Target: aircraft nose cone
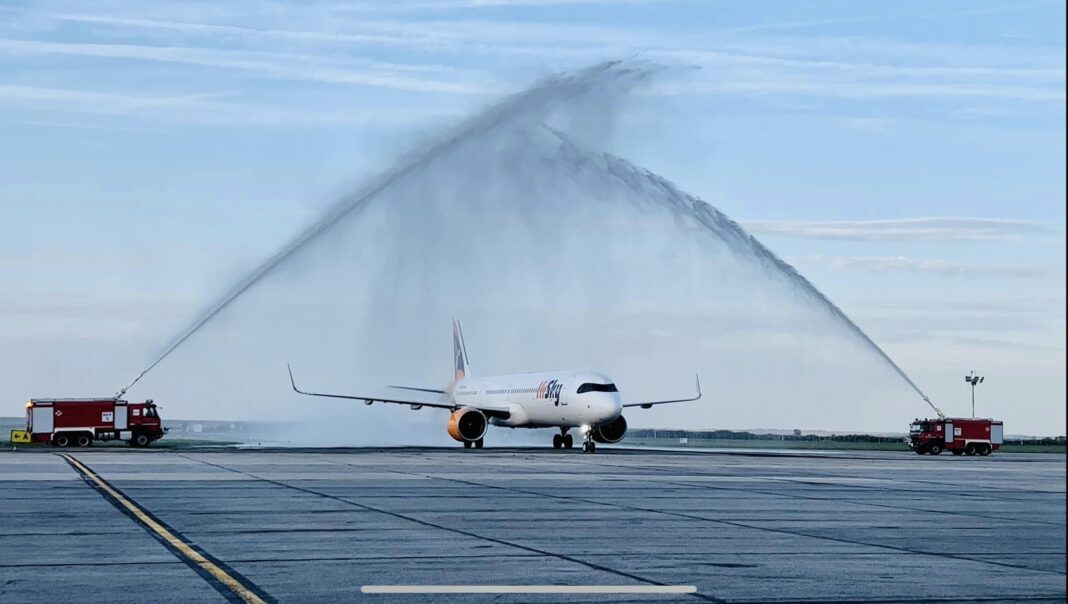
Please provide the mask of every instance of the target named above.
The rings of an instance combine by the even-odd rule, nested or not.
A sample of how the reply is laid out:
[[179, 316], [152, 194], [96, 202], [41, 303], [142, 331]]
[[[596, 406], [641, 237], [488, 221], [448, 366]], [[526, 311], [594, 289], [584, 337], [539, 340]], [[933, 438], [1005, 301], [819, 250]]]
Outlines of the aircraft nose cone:
[[622, 401], [617, 395], [609, 395], [603, 400], [599, 406], [599, 416], [600, 421], [611, 421], [620, 415], [622, 411]]

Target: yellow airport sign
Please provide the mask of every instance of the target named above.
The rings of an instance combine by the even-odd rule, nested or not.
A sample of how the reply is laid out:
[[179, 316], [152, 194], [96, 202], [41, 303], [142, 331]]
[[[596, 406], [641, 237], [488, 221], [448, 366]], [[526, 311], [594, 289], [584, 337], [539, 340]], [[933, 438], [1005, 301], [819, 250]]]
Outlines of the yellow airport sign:
[[11, 443], [31, 443], [31, 433], [25, 430], [11, 430], [10, 437]]

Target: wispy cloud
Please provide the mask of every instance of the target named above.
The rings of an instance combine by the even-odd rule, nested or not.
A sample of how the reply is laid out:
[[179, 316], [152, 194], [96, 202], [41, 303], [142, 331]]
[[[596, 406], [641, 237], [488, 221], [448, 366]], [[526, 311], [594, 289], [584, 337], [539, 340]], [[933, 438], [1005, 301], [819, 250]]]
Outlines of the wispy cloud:
[[699, 50], [657, 51], [653, 54], [681, 61], [707, 65], [716, 65], [722, 63], [733, 63], [786, 68], [794, 70], [819, 70], [831, 72], [849, 72], [862, 74], [865, 78], [892, 77], [927, 77], [936, 79], [952, 76], [1019, 78], [1036, 78], [1058, 82], [1065, 81], [1066, 71], [1063, 66], [1037, 67], [1027, 66], [999, 67], [959, 65], [928, 65], [888, 64], [869, 61], [848, 61], [796, 58], [785, 58], [768, 54], [759, 54], [754, 47], [746, 50], [744, 46], [735, 44], [731, 50]]
[[862, 299], [858, 301], [857, 305], [877, 313], [893, 315], [911, 315], [917, 313], [967, 314], [971, 316], [1010, 315], [1014, 316], [1027, 315], [1056, 315], [1064, 318], [1066, 306], [1066, 300], [1063, 294], [1045, 296], [1037, 295], [1006, 297], [1002, 295], [977, 300], [972, 298], [948, 300], [928, 299], [888, 299], [884, 297]]
[[803, 266], [825, 266], [834, 270], [871, 272], [878, 273], [929, 273], [947, 277], [1033, 279], [1049, 277], [1059, 272], [1063, 275], [1063, 268], [1057, 271], [1048, 267], [1007, 264], [968, 264], [936, 259], [912, 258], [901, 256], [869, 257], [851, 257], [814, 255], [790, 259], [793, 263]]
[[720, 30], [716, 33], [735, 33], [771, 30], [807, 29], [832, 25], [848, 25], [862, 23], [884, 22], [889, 20], [900, 21], [909, 21], [928, 20], [999, 14], [1003, 13], [1032, 10], [1052, 6], [1056, 2], [1046, 1], [1027, 3], [1019, 2], [998, 6], [987, 6], [947, 12], [912, 14], [904, 14], [894, 17], [881, 16], [877, 17], [861, 17], [763, 23]]
[[425, 10], [456, 9], [488, 7], [550, 7], [570, 5], [622, 4], [643, 4], [656, 2], [664, 4], [663, 0], [428, 0], [397, 3], [384, 6], [380, 3], [355, 3], [343, 6], [344, 10], [381, 12], [385, 10]]
[[0, 101], [26, 101], [37, 104], [59, 103], [68, 106], [77, 106], [93, 112], [114, 113], [124, 114], [152, 112], [168, 108], [202, 106], [210, 101], [205, 100], [217, 95], [211, 93], [167, 96], [158, 96], [127, 94], [119, 94], [78, 90], [12, 85], [0, 85]]
[[[31, 54], [45, 54], [179, 63], [252, 72], [268, 77], [284, 79], [370, 86], [416, 92], [459, 93], [466, 94], [486, 92], [485, 85], [457, 81], [461, 78], [471, 80], [474, 73], [445, 67], [414, 65], [401, 65], [371, 61], [349, 61], [347, 65], [327, 62], [317, 56], [250, 51], [228, 51], [208, 48], [151, 46], [147, 45], [80, 43], [64, 43], [32, 40], [0, 39], [0, 53]], [[442, 74], [452, 76], [449, 80], [440, 79]]]
[[670, 83], [656, 88], [655, 92], [672, 95], [683, 94], [736, 94], [765, 96], [777, 94], [828, 96], [849, 99], [893, 98], [898, 97], [991, 98], [1025, 101], [1035, 101], [1064, 102], [1066, 98], [1064, 88], [1051, 88], [1030, 86], [980, 85], [965, 83], [941, 83], [843, 82], [803, 80], [794, 76], [792, 80], [769, 77], [762, 80], [718, 78], [714, 80]]
[[119, 29], [154, 30], [200, 36], [220, 36], [252, 42], [281, 41], [325, 44], [401, 46], [409, 50], [424, 51], [447, 50], [481, 54], [507, 51], [511, 48], [521, 52], [526, 44], [551, 53], [553, 47], [586, 47], [607, 43], [617, 44], [629, 33], [639, 41], [652, 44], [657, 38], [651, 33], [597, 26], [492, 20], [442, 20], [338, 19], [338, 27], [298, 29], [283, 25], [263, 27], [153, 18], [73, 13], [45, 13], [36, 15], [41, 18], [111, 27]]
[[[0, 107], [7, 105], [37, 110], [48, 109], [76, 113], [145, 118], [163, 117], [178, 123], [241, 125], [284, 124], [353, 124], [393, 122], [410, 122], [417, 112], [405, 109], [343, 110], [323, 111], [276, 108], [247, 103], [216, 100], [227, 95], [219, 92], [182, 95], [146, 95], [130, 92], [104, 92], [74, 89], [11, 85], [0, 84]], [[450, 115], [430, 108], [417, 113], [423, 117]]]
[[1012, 351], [1063, 352], [1066, 347], [1062, 344], [1057, 344], [1046, 342], [1033, 342], [1022, 339], [1008, 340], [1010, 339], [980, 337], [969, 335], [951, 335], [940, 338], [944, 342], [963, 347], [967, 349], [982, 348], [988, 348]]
[[1028, 238], [1052, 238], [1063, 232], [1045, 223], [1025, 220], [954, 217], [925, 217], [923, 218], [901, 219], [837, 221], [787, 220], [741, 220], [741, 224], [751, 233], [812, 239], [906, 241], [1013, 241]]
[[[399, 66], [377, 70], [365, 66], [299, 65], [283, 57], [243, 56], [235, 52], [193, 56], [194, 47], [209, 48], [236, 43], [267, 53], [282, 43], [336, 58], [338, 48], [387, 48], [412, 53], [489, 57], [518, 56], [539, 61], [588, 61], [640, 52], [647, 58], [707, 67], [699, 76], [662, 84], [657, 90], [666, 94], [697, 94], [757, 97], [818, 96], [846, 99], [925, 97], [1064, 103], [1065, 69], [1062, 50], [1031, 50], [1025, 55], [1010, 46], [918, 43], [876, 38], [801, 35], [757, 38], [735, 34], [714, 37], [667, 33], [641, 26], [626, 27], [522, 20], [390, 19], [388, 9], [374, 15], [371, 6], [276, 7], [275, 11], [239, 19], [232, 16], [177, 19], [170, 8], [150, 4], [138, 6], [139, 14], [73, 11], [27, 12], [33, 18], [85, 25], [94, 37], [156, 36], [170, 46], [178, 38], [184, 48], [139, 47], [137, 58], [188, 62], [253, 71], [280, 77], [383, 86], [430, 92], [481, 92], [487, 83], [471, 82], [470, 77], [413, 75], [398, 72]], [[133, 52], [84, 46], [64, 49], [92, 56], [115, 56], [101, 53]], [[486, 2], [427, 3], [429, 8]]]

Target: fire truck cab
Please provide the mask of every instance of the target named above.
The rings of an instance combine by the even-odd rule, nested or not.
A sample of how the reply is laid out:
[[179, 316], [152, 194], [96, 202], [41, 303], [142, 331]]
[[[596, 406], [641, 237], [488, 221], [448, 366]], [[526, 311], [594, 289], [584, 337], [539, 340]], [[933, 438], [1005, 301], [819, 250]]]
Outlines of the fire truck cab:
[[31, 399], [26, 405], [26, 431], [31, 442], [50, 443], [57, 447], [80, 446], [90, 446], [94, 441], [121, 440], [135, 447], [147, 447], [150, 443], [163, 437], [166, 431], [162, 426], [157, 406], [151, 399], [141, 403], [131, 403], [122, 399], [109, 398], [105, 399]]
[[946, 418], [942, 419], [916, 419], [910, 426], [910, 431], [907, 443], [919, 455], [926, 454], [939, 455], [943, 450], [951, 452], [955, 455], [987, 455], [1000, 448], [1004, 438], [1003, 423], [992, 419], [972, 418]]

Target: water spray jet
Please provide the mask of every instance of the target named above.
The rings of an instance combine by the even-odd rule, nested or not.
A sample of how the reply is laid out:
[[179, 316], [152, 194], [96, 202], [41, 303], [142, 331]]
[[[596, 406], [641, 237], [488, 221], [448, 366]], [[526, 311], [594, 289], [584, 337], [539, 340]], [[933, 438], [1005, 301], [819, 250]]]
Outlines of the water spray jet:
[[212, 304], [163, 349], [159, 355], [127, 385], [118, 391], [115, 398], [120, 398], [161, 362], [211, 320], [293, 255], [321, 236], [358, 208], [452, 147], [469, 138], [514, 120], [534, 118], [552, 110], [554, 106], [599, 89], [620, 86], [625, 89], [638, 85], [660, 68], [654, 64], [610, 61], [573, 73], [563, 73], [547, 78], [526, 91], [517, 94], [475, 116], [444, 139], [402, 161], [394, 168], [385, 172], [359, 192], [343, 198], [325, 212], [323, 216], [253, 270]]
[[[418, 178], [441, 178], [442, 171], [458, 167], [469, 179], [473, 178], [474, 194], [486, 194], [490, 177], [481, 170], [497, 168], [507, 173], [510, 160], [549, 164], [544, 172], [495, 175], [507, 181], [505, 191], [520, 190], [530, 181], [540, 184], [547, 182], [550, 191], [613, 199], [611, 192], [640, 208], [654, 207], [698, 225], [702, 232], [723, 244], [732, 255], [760, 268], [762, 273], [788, 285], [859, 340], [940, 414], [931, 402], [906, 373], [858, 326], [808, 280], [715, 207], [680, 190], [664, 178], [636, 166], [617, 156], [583, 149], [563, 133], [543, 125], [557, 107], [602, 93], [628, 91], [657, 71], [656, 66], [616, 62], [603, 64], [577, 73], [556, 75], [478, 114], [444, 139], [402, 160], [358, 192], [345, 197], [326, 210], [321, 217], [230, 288], [175, 337], [138, 376], [118, 393], [119, 397], [212, 320], [279, 267], [387, 191], [406, 192], [405, 185], [423, 184]], [[502, 146], [513, 154], [506, 159], [490, 158]], [[547, 145], [544, 133], [546, 129], [556, 137], [556, 145]], [[456, 159], [480, 166], [476, 170], [467, 165], [458, 166]], [[552, 212], [539, 208], [520, 208], [528, 212]], [[478, 159], [492, 160], [498, 163], [478, 164]], [[541, 203], [540, 199], [526, 197], [527, 201]], [[432, 189], [443, 183], [432, 181]], [[531, 159], [539, 151], [544, 156]]]

